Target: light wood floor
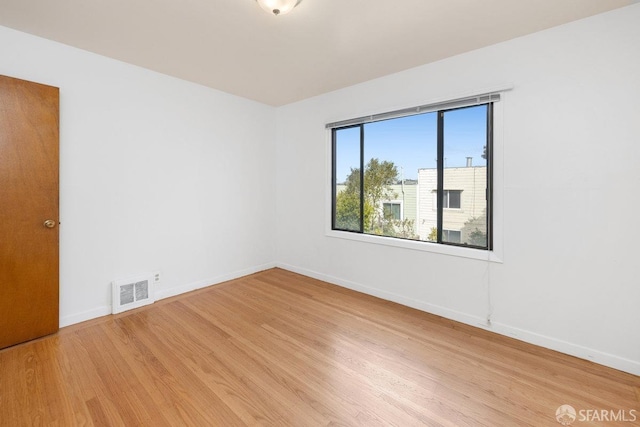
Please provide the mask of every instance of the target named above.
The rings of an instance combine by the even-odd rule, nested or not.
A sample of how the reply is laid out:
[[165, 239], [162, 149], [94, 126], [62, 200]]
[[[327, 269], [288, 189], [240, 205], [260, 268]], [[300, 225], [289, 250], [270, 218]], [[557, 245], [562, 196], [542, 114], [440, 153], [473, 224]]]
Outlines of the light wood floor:
[[560, 404], [571, 404], [575, 409], [640, 410], [640, 378], [581, 360], [278, 269], [274, 269], [160, 302], [151, 306], [65, 328], [53, 336], [0, 351], [0, 426], [38, 425], [215, 426], [255, 425], [279, 425], [302, 426], [338, 425], [559, 426], [554, 415]]

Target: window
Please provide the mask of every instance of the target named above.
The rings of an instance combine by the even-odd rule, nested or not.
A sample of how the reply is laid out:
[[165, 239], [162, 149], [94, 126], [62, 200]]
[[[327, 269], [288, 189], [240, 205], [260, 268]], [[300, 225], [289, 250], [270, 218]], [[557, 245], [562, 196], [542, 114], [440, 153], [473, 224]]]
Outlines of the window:
[[[492, 94], [470, 100], [470, 105], [457, 101], [426, 112], [415, 113], [423, 107], [327, 125], [332, 131], [332, 230], [484, 249], [491, 249], [491, 169], [493, 102], [500, 100], [498, 95]], [[481, 98], [486, 102], [477, 102]]]
[[461, 209], [461, 196], [462, 190], [444, 190], [443, 195], [443, 208], [448, 209]]
[[383, 204], [383, 213], [385, 218], [389, 219], [398, 220], [402, 219], [401, 203], [396, 203], [388, 202]]

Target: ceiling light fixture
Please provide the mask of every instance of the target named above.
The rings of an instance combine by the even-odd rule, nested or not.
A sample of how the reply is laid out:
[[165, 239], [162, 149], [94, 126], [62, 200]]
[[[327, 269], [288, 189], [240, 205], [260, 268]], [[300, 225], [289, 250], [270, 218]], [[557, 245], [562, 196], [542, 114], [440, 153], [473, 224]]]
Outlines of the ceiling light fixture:
[[259, 5], [265, 10], [270, 13], [274, 15], [281, 15], [285, 14], [289, 12], [299, 4], [303, 0], [256, 0]]

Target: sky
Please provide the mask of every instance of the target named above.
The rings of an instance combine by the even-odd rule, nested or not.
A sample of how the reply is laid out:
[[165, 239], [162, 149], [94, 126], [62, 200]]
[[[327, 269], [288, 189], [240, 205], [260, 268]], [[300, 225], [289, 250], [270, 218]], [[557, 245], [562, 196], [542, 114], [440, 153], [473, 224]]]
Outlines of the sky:
[[[437, 113], [435, 112], [364, 124], [365, 142], [365, 164], [372, 158], [377, 158], [381, 161], [392, 161], [398, 168], [399, 178], [410, 179], [417, 179], [419, 168], [435, 168], [437, 156]], [[466, 167], [466, 157], [472, 157], [473, 166], [485, 166], [485, 160], [481, 157], [486, 143], [486, 105], [445, 111], [444, 126], [445, 156], [445, 167]], [[360, 131], [359, 127], [337, 130], [337, 174], [336, 179], [338, 183], [344, 182], [351, 169], [359, 167]]]

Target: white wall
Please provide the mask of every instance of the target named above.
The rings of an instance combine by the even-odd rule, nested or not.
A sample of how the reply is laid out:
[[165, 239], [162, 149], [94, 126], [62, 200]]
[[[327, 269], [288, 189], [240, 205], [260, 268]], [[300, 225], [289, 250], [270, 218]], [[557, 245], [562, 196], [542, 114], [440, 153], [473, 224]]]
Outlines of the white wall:
[[110, 281], [149, 271], [162, 271], [159, 297], [171, 295], [272, 266], [275, 254], [273, 226], [275, 219], [275, 108], [270, 107], [12, 30], [0, 27], [0, 74], [60, 87], [61, 102], [60, 219], [60, 304], [62, 326], [110, 313]]
[[[277, 262], [283, 267], [555, 349], [640, 375], [640, 275], [638, 269], [640, 230], [637, 224], [640, 177], [640, 56], [638, 52], [640, 5], [636, 5], [327, 94], [278, 109], [277, 172]], [[498, 182], [503, 218], [503, 264], [329, 237], [326, 232], [329, 133], [324, 130], [325, 123], [474, 93], [511, 83], [514, 89], [504, 95], [500, 166], [502, 177]], [[485, 320], [492, 311], [491, 326]], [[491, 292], [491, 308], [488, 301], [488, 288]]]

